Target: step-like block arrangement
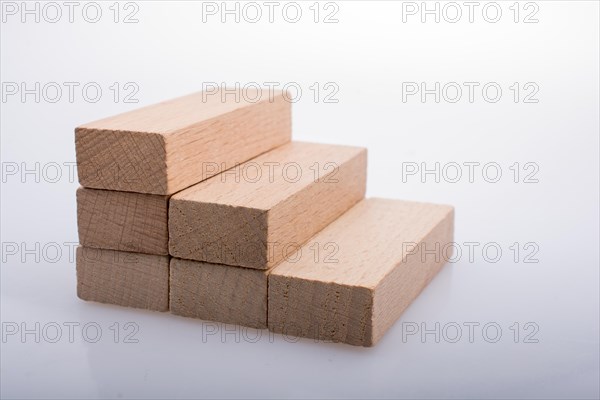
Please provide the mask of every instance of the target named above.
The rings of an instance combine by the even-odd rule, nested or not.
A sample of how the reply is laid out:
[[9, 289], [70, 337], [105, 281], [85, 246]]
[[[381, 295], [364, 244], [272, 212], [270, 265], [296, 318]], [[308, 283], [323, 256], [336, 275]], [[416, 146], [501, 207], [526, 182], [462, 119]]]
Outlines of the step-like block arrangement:
[[282, 91], [260, 91], [251, 90], [244, 96], [228, 96], [221, 92], [213, 94], [201, 92], [160, 103], [76, 127], [75, 138], [79, 182], [83, 187], [164, 195], [169, 195], [283, 144], [291, 140], [291, 108]]
[[168, 196], [145, 194], [139, 193], [80, 188], [77, 191], [77, 214], [79, 238], [79, 243], [84, 246], [98, 248], [162, 255], [168, 255]]
[[357, 147], [291, 142], [290, 104], [282, 92], [256, 91], [253, 96], [238, 97], [219, 93], [198, 93], [80, 126], [75, 133], [79, 179], [83, 187], [77, 190], [78, 225], [80, 242], [76, 257], [77, 293], [80, 299], [158, 311], [169, 311], [175, 315], [274, 330], [281, 333], [365, 346], [374, 345], [444, 264], [453, 235], [453, 207], [379, 199], [365, 200], [367, 151]]
[[172, 258], [170, 266], [170, 312], [177, 315], [246, 326], [260, 329], [267, 328], [267, 282], [268, 271], [246, 268], [233, 267], [224, 265]]
[[[269, 276], [268, 293], [268, 323], [271, 330], [280, 333], [364, 346], [374, 345], [446, 262], [442, 250], [448, 251], [448, 245], [452, 242], [454, 214], [452, 207], [439, 205], [378, 199], [369, 199], [361, 202], [309, 241], [301, 250], [297, 259], [283, 262], [272, 270]], [[322, 257], [315, 259], [314, 249], [334, 244], [335, 253], [328, 259]]]
[[85, 300], [164, 312], [169, 310], [169, 256], [136, 253], [102, 249], [89, 248], [78, 246], [76, 253], [77, 289], [78, 297]]
[[288, 254], [296, 250], [307, 240], [334, 220], [364, 197], [366, 186], [366, 173], [367, 153], [365, 148], [297, 142], [291, 142], [232, 169], [171, 196], [169, 212], [169, 251], [174, 257], [249, 268], [268, 269], [277, 264]]

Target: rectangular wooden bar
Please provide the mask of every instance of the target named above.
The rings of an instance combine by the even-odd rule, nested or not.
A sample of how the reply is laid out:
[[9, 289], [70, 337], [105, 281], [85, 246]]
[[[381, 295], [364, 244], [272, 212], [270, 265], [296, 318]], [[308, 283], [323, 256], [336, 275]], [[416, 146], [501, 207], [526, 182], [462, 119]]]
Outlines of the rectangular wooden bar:
[[77, 292], [79, 298], [84, 300], [158, 311], [169, 311], [169, 256], [153, 255], [102, 249], [90, 248], [79, 246], [76, 252]]
[[169, 251], [172, 256], [185, 259], [257, 269], [268, 269], [277, 264], [289, 254], [293, 253], [307, 240], [334, 220], [364, 197], [366, 184], [366, 148], [297, 142], [292, 142], [172, 196], [169, 205]]
[[168, 196], [155, 195], [127, 192], [92, 189], [80, 187], [77, 191], [77, 214], [79, 242], [83, 246], [106, 249], [162, 255], [168, 255]]
[[260, 329], [267, 328], [267, 277], [268, 271], [260, 270], [172, 258], [170, 266], [170, 312], [176, 315], [220, 322], [247, 326]]
[[169, 195], [290, 141], [291, 137], [291, 104], [283, 92], [270, 90], [246, 90], [242, 95], [222, 92], [201, 92], [163, 102], [79, 126], [75, 130], [75, 139], [79, 181], [83, 187], [164, 195]]
[[[379, 199], [367, 199], [358, 204], [306, 243], [294, 258], [283, 262], [270, 271], [268, 289], [268, 326], [272, 331], [292, 335], [365, 346], [371, 346], [376, 343], [442, 267], [452, 253], [454, 211], [450, 206]], [[321, 249], [320, 257], [315, 257], [315, 249]], [[322, 250], [327, 247], [331, 248], [326, 255]]]

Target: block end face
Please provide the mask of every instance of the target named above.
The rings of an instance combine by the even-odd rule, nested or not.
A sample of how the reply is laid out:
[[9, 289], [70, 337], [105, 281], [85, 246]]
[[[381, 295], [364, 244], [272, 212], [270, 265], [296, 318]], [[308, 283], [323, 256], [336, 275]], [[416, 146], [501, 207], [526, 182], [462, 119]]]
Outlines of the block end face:
[[269, 306], [268, 319], [269, 329], [275, 332], [294, 336], [305, 337], [327, 342], [339, 342], [359, 346], [370, 346], [374, 344], [373, 331], [371, 323], [373, 307], [373, 293], [370, 289], [323, 282], [295, 279], [291, 277], [273, 274], [269, 275]]
[[75, 133], [76, 158], [79, 183], [83, 186], [89, 188], [168, 195], [165, 144], [163, 135], [143, 132], [135, 132], [97, 129], [78, 127]]
[[168, 201], [166, 197], [138, 193], [79, 188], [77, 192], [77, 217], [79, 241], [81, 245], [88, 247], [158, 255], [168, 255], [168, 242], [167, 223]]
[[77, 291], [78, 297], [84, 300], [155, 311], [168, 311], [168, 257], [88, 248], [79, 246], [76, 253]]
[[169, 208], [169, 253], [175, 257], [218, 264], [256, 269], [267, 269], [269, 265], [267, 239], [267, 216], [263, 210], [232, 206], [224, 204], [198, 202], [171, 198]]
[[230, 324], [242, 325], [258, 329], [263, 329], [267, 327], [267, 277], [264, 272], [255, 270], [173, 258], [171, 262], [170, 279], [170, 295], [171, 313], [185, 317]]

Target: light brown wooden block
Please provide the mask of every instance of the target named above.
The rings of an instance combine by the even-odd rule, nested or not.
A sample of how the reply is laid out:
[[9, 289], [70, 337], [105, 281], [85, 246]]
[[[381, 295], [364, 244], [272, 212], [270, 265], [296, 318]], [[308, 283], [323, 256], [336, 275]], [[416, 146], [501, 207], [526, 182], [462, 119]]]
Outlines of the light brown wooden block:
[[90, 248], [79, 246], [76, 253], [77, 287], [77, 296], [84, 300], [159, 311], [168, 311], [169, 305], [169, 256], [164, 256]]
[[170, 309], [171, 313], [182, 316], [233, 324], [242, 325], [260, 329], [267, 328], [267, 271], [237, 267], [187, 260], [172, 258], [170, 270]]
[[129, 192], [113, 191], [83, 188], [77, 189], [77, 214], [79, 238], [79, 243], [84, 246], [98, 248], [162, 255], [168, 255], [168, 196], [154, 195]]
[[75, 130], [75, 139], [79, 181], [83, 187], [165, 195], [174, 193], [291, 140], [291, 107], [281, 91], [250, 90], [237, 98], [233, 95], [222, 96], [221, 92], [214, 94], [200, 92], [79, 126]]
[[179, 258], [260, 269], [267, 269], [279, 263], [287, 254], [292, 253], [307, 240], [364, 197], [366, 182], [366, 149], [355, 147], [296, 142], [292, 142], [172, 196], [169, 207], [169, 251], [171, 255]]
[[[453, 237], [453, 208], [448, 206], [380, 199], [369, 199], [361, 202], [305, 244], [293, 260], [286, 260], [272, 270], [269, 276], [268, 317], [269, 329], [280, 333], [365, 346], [371, 346], [375, 344], [441, 268], [451, 253], [450, 245]], [[321, 249], [320, 255], [316, 257], [316, 248]]]

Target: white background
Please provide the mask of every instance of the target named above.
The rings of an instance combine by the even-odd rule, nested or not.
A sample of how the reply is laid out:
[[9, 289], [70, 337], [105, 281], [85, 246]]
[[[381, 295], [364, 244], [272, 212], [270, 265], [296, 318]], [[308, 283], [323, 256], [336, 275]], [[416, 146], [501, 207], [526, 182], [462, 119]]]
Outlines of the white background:
[[[301, 3], [302, 17], [296, 24], [286, 21], [278, 7], [271, 24], [265, 14], [259, 23], [203, 15], [202, 2], [136, 2], [138, 23], [121, 22], [132, 9], [121, 4], [118, 24], [109, 3], [101, 3], [102, 19], [94, 24], [83, 19], [80, 2], [71, 24], [61, 2], [62, 19], [54, 23], [4, 12], [1, 30], [1, 81], [2, 226], [1, 315], [3, 334], [16, 327], [43, 331], [38, 344], [34, 334], [5, 335], [1, 344], [1, 397], [6, 398], [338, 397], [473, 398], [599, 398], [599, 7], [596, 1], [537, 1], [532, 5], [519, 4], [519, 22], [514, 22], [513, 2], [499, 2], [503, 17], [495, 24], [482, 18], [482, 1], [471, 24], [461, 1], [462, 19], [455, 23], [407, 14], [403, 23], [403, 2], [336, 2], [338, 23], [323, 23], [324, 16], [336, 8], [320, 6], [319, 23], [314, 22], [313, 2]], [[295, 139], [365, 146], [369, 149], [368, 195], [452, 204], [456, 207], [456, 240], [463, 253], [459, 260], [446, 266], [375, 348], [362, 348], [288, 338], [263, 331], [227, 327], [163, 314], [83, 302], [76, 297], [75, 266], [68, 249], [77, 242], [75, 196], [78, 181], [67, 176], [75, 157], [73, 128], [79, 124], [201, 89], [206, 83], [297, 82], [303, 95], [293, 106], [293, 130]], [[441, 167], [468, 162], [499, 163], [503, 177], [495, 184], [478, 168], [471, 183], [465, 166], [460, 182], [449, 183], [450, 169], [437, 183], [432, 175], [401, 176], [411, 162], [432, 169], [438, 161]], [[412, 96], [403, 101], [403, 82], [434, 84], [479, 82], [472, 103], [465, 92], [457, 103]], [[53, 82], [78, 82], [72, 103], [65, 86], [61, 100], [51, 104], [54, 92], [43, 93], [38, 104], [33, 96], [8, 95], [7, 87], [24, 82], [28, 88]], [[426, 328], [462, 325], [462, 337], [454, 344], [449, 329], [437, 344], [434, 335], [402, 335], [423, 322]], [[502, 97], [493, 104], [482, 97], [481, 86], [493, 81], [502, 88]], [[94, 81], [104, 90], [95, 104], [82, 97], [81, 86]], [[499, 324], [503, 334], [496, 343], [489, 343], [481, 329], [486, 323]], [[137, 104], [123, 102], [123, 85], [129, 81], [138, 86]], [[93, 322], [102, 328], [102, 338], [92, 344], [93, 328], [85, 338], [80, 327]], [[336, 104], [322, 101], [327, 81], [337, 85]], [[524, 103], [524, 84], [537, 84], [536, 103]], [[503, 250], [497, 262], [481, 252], [487, 242]], [[137, 343], [124, 343], [125, 323], [135, 323]], [[537, 165], [536, 183], [524, 183], [527, 162]], [[510, 86], [519, 81], [522, 93], [516, 104]], [[525, 335], [537, 326], [536, 343], [525, 343]], [[523, 23], [523, 18], [537, 7], [536, 23]], [[470, 343], [467, 322], [480, 323]], [[52, 344], [54, 323], [62, 327], [62, 336]], [[122, 90], [116, 102], [110, 87], [116, 81]], [[78, 323], [71, 344], [66, 323]], [[478, 243], [472, 259], [468, 256], [467, 242]], [[510, 166], [520, 162], [518, 184]], [[523, 262], [534, 248], [536, 264]], [[35, 169], [38, 162], [39, 173], [22, 174], [24, 168]], [[520, 323], [517, 344], [514, 335], [514, 322]], [[318, 82], [320, 98], [309, 88]], [[119, 324], [118, 344], [111, 328]], [[514, 242], [521, 248], [515, 263]], [[58, 180], [54, 162], [61, 166]]]

